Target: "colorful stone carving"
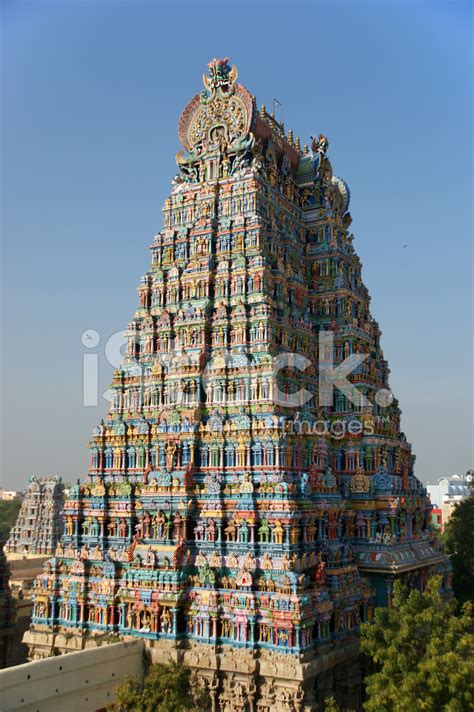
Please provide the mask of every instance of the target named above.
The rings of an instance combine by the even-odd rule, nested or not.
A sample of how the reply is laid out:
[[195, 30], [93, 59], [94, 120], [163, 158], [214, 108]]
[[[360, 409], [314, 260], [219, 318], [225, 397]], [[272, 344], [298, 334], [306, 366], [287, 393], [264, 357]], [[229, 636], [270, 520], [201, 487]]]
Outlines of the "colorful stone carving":
[[[386, 603], [393, 577], [409, 574], [420, 587], [428, 573], [446, 567], [428, 525], [430, 509], [425, 490], [413, 473], [414, 455], [400, 428], [400, 408], [389, 398], [388, 367], [380, 347], [380, 330], [369, 310], [369, 298], [350, 231], [349, 188], [334, 175], [327, 155], [328, 141], [321, 134], [304, 153], [272, 115], [257, 111], [254, 100], [225, 60], [213, 60], [203, 94], [196, 95], [180, 117], [179, 134], [184, 150], [176, 158], [180, 170], [163, 210], [164, 227], [151, 244], [151, 267], [138, 286], [139, 306], [126, 332], [127, 350], [122, 366], [113, 374], [111, 412], [94, 432], [90, 447], [90, 468], [84, 484], [73, 487], [64, 510], [64, 535], [55, 555], [35, 584], [34, 630], [69, 629], [78, 637], [92, 631], [109, 631], [153, 640], [188, 641], [209, 645], [297, 654], [352, 636], [362, 621], [370, 618], [374, 603]], [[331, 404], [318, 402], [321, 367], [331, 368], [363, 353], [368, 355], [348, 377], [355, 394], [353, 401], [336, 389]]]
[[5, 547], [5, 551], [10, 557], [21, 556], [46, 556], [54, 553], [62, 533], [62, 512], [64, 504], [64, 486], [60, 477], [38, 477], [32, 476], [26, 492], [15, 524], [10, 532], [10, 536]]

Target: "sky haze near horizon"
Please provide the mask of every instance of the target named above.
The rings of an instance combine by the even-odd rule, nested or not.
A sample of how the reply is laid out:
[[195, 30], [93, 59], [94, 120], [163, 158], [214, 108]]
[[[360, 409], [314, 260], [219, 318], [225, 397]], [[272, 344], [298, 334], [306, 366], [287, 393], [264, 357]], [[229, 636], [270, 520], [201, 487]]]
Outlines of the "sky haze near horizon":
[[417, 456], [416, 473], [424, 482], [472, 468], [472, 214], [471, 5], [459, 2], [262, 2], [251, 3], [71, 2], [4, 2], [2, 6], [2, 464], [0, 485], [21, 490], [31, 475], [58, 474], [70, 482], [85, 476], [88, 464], [87, 444], [94, 427], [107, 412], [107, 402], [99, 398], [99, 407], [82, 406], [83, 331], [93, 328], [102, 339], [90, 353], [98, 353], [100, 392], [107, 390], [113, 370], [104, 357], [104, 346], [113, 334], [124, 331], [137, 306], [136, 286], [150, 265], [149, 244], [162, 226], [161, 209], [176, 171], [177, 129], [180, 113], [202, 85], [201, 76], [212, 57], [228, 56], [239, 71], [239, 81], [270, 109], [273, 97], [281, 101], [284, 123], [305, 143], [321, 132], [328, 136], [333, 170], [350, 184], [355, 249], [363, 262], [363, 278], [372, 298], [371, 309], [382, 330], [382, 345], [391, 370], [390, 383], [402, 409], [402, 427]]

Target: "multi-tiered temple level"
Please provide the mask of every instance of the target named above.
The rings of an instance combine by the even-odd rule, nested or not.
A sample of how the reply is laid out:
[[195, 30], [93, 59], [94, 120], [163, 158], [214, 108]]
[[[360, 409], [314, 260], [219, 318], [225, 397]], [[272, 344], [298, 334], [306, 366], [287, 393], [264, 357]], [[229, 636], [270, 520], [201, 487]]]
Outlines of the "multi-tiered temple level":
[[[369, 311], [369, 296], [361, 278], [361, 264], [353, 249], [348, 186], [333, 174], [323, 135], [304, 150], [263, 108], [258, 112], [254, 97], [236, 81], [237, 72], [224, 61], [213, 60], [205, 90], [188, 104], [178, 126], [183, 149], [176, 158], [181, 171], [163, 208], [164, 226], [151, 245], [152, 265], [138, 287], [139, 306], [127, 330], [128, 353], [112, 381], [113, 400], [108, 417], [93, 433], [90, 468], [85, 484], [73, 488], [65, 506], [63, 542], [36, 583], [34, 624], [28, 638], [32, 654], [38, 656], [82, 646], [86, 637], [102, 631], [146, 638], [156, 659], [177, 650], [208, 679], [214, 703], [222, 709], [302, 709], [302, 703], [315, 706], [335, 682], [341, 701], [356, 703], [355, 632], [377, 604], [386, 604], [394, 577], [402, 575], [420, 587], [429, 574], [445, 565], [429, 529], [430, 509], [424, 488], [413, 474], [413, 455], [400, 427], [399, 404], [388, 397], [388, 368], [380, 346], [380, 330]], [[335, 390], [332, 406], [317, 399], [322, 368], [347, 360], [353, 354], [368, 354], [348, 378], [371, 405]]]
[[64, 504], [64, 486], [60, 477], [54, 476], [38, 477], [32, 476], [28, 486], [15, 524], [11, 531], [5, 549], [10, 559], [30, 557], [44, 557], [54, 553], [62, 533], [62, 512]]

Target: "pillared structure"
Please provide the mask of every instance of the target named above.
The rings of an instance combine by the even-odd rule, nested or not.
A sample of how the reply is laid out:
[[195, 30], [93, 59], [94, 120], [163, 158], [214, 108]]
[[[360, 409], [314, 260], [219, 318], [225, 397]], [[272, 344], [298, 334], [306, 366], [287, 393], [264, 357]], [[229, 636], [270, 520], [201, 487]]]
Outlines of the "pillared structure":
[[[94, 432], [90, 448], [90, 469], [84, 484], [74, 487], [66, 504], [62, 542], [36, 583], [34, 621], [28, 640], [33, 657], [81, 647], [96, 634], [145, 637], [155, 659], [178, 655], [208, 681], [214, 709], [270, 711], [315, 708], [334, 687], [342, 704], [358, 705], [357, 629], [377, 604], [387, 604], [393, 579], [402, 575], [421, 588], [427, 575], [445, 566], [429, 527], [430, 508], [423, 485], [414, 477], [412, 449], [400, 429], [400, 409], [388, 390], [388, 368], [380, 346], [380, 331], [369, 310], [369, 298], [350, 231], [349, 188], [333, 171], [327, 154], [328, 142], [322, 134], [305, 149], [237, 82], [237, 71], [224, 60], [212, 60], [204, 91], [187, 104], [179, 123], [178, 175], [163, 209], [164, 227], [151, 244], [151, 267], [138, 286], [139, 306], [127, 330], [128, 353], [112, 381], [113, 400], [107, 417]], [[331, 374], [342, 363], [352, 365], [348, 379], [353, 388], [330, 391]]]
[[56, 547], [60, 540], [63, 528], [62, 523], [62, 512], [64, 504], [64, 486], [60, 477], [54, 476], [39, 477], [31, 476], [15, 525], [11, 530], [5, 549], [10, 558], [39, 557], [54, 554]]

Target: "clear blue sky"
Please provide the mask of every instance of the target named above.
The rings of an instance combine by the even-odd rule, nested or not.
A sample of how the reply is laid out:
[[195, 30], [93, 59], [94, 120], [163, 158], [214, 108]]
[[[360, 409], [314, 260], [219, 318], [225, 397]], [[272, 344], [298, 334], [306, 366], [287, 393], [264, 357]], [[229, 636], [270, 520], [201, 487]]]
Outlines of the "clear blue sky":
[[86, 473], [89, 434], [108, 408], [105, 400], [97, 407], [82, 407], [82, 332], [89, 327], [100, 332], [100, 388], [110, 383], [111, 368], [102, 356], [107, 337], [126, 326], [135, 308], [138, 279], [149, 266], [148, 244], [162, 225], [160, 210], [174, 176], [178, 118], [188, 100], [202, 88], [201, 75], [211, 57], [228, 55], [239, 68], [240, 81], [268, 107], [275, 96], [283, 105], [283, 120], [304, 142], [320, 131], [328, 136], [333, 169], [350, 184], [355, 246], [364, 264], [363, 276], [372, 296], [372, 309], [383, 330], [382, 343], [391, 368], [391, 385], [403, 409], [402, 426], [417, 453], [417, 474], [425, 481], [472, 467], [471, 234], [471, 14], [469, 2], [300, 2], [210, 3], [98, 1], [24, 2], [3, 0], [2, 92], [3, 166], [3, 392], [2, 485], [20, 489], [31, 474], [54, 473], [71, 480]]

